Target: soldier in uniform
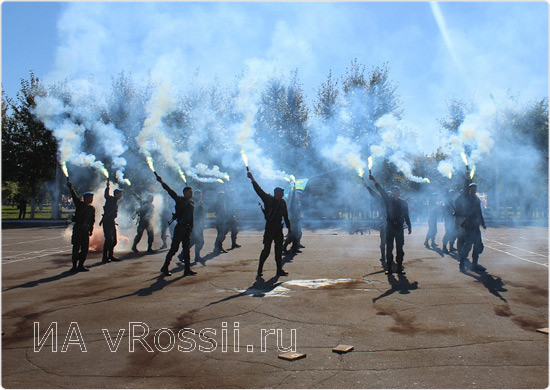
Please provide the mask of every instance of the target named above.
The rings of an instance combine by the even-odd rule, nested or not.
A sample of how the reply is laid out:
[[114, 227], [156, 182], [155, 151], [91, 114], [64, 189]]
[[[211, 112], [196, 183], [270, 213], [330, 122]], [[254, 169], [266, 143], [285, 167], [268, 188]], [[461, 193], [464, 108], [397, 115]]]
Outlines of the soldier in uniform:
[[[195, 203], [194, 212], [193, 232], [191, 233], [190, 246], [191, 247], [195, 246], [195, 262], [202, 260], [200, 255], [200, 251], [201, 251], [204, 245], [204, 233], [206, 212], [202, 198], [202, 190], [196, 190], [193, 195], [194, 205]], [[184, 258], [184, 249], [178, 256], [178, 259], [182, 261]]]
[[408, 234], [411, 234], [412, 231], [407, 202], [399, 197], [401, 192], [397, 186], [391, 186], [391, 196], [389, 196], [383, 188], [371, 174], [368, 178], [373, 181], [377, 190], [384, 201], [386, 208], [387, 223], [386, 228], [386, 251], [387, 269], [385, 273], [390, 276], [393, 272], [393, 248], [395, 240], [396, 252], [397, 274], [405, 274], [402, 264], [404, 256], [403, 245], [404, 247], [404, 223], [406, 223], [408, 228]]
[[[454, 192], [451, 188], [447, 192], [444, 200], [442, 209], [445, 229], [445, 233], [443, 239], [443, 252], [448, 254], [451, 252], [455, 251], [453, 244], [456, 239], [455, 217], [454, 216], [455, 212], [454, 207]], [[449, 244], [449, 248], [447, 250], [447, 244]]]
[[288, 234], [288, 235], [284, 242], [283, 247], [283, 252], [286, 253], [288, 252], [287, 248], [290, 243], [293, 243], [290, 250], [295, 253], [301, 253], [300, 247], [300, 243], [302, 235], [302, 208], [301, 206], [302, 192], [297, 190], [293, 187], [289, 200], [290, 205], [289, 208], [289, 214], [290, 220], [292, 224], [292, 233]]
[[288, 212], [286, 204], [283, 198], [285, 190], [277, 186], [274, 190], [274, 195], [266, 194], [255, 180], [251, 172], [246, 174], [251, 181], [254, 189], [264, 203], [266, 222], [263, 240], [264, 247], [260, 255], [258, 268], [257, 277], [261, 277], [263, 273], [263, 266], [270, 252], [272, 242], [275, 242], [275, 259], [277, 267], [277, 276], [284, 276], [289, 274], [283, 270], [282, 257], [283, 242], [284, 238], [281, 219], [284, 219], [289, 235], [292, 233], [291, 225], [288, 216]]
[[162, 246], [158, 249], [161, 250], [167, 248], [167, 237], [169, 232], [171, 239], [173, 239], [173, 231], [174, 231], [172, 223], [173, 221], [173, 214], [170, 207], [169, 203], [170, 201], [168, 195], [163, 194], [162, 200], [161, 223], [161, 234]]
[[238, 226], [238, 214], [236, 204], [236, 197], [235, 190], [233, 189], [229, 191], [228, 196], [226, 200], [227, 214], [226, 213], [227, 219], [227, 225], [228, 229], [231, 233], [231, 240], [232, 244], [231, 249], [239, 248], [242, 246], [237, 244]]
[[88, 192], [84, 193], [82, 201], [74, 190], [72, 186], [71, 182], [67, 181], [67, 186], [69, 187], [73, 200], [75, 208], [75, 213], [73, 217], [74, 224], [71, 242], [73, 246], [72, 253], [72, 265], [71, 272], [83, 271], [84, 272], [90, 270], [84, 266], [89, 246], [89, 238], [92, 234], [95, 221], [95, 208], [91, 204], [93, 201], [93, 192]]
[[152, 244], [154, 240], [154, 236], [153, 223], [152, 223], [154, 207], [153, 202], [154, 198], [153, 195], [149, 195], [147, 199], [144, 200], [132, 191], [133, 195], [141, 202], [139, 207], [136, 213], [138, 219], [137, 224], [137, 233], [134, 239], [132, 250], [134, 253], [138, 253], [137, 245], [140, 241], [145, 230], [147, 231], [148, 245], [147, 253], [154, 253], [152, 248]]
[[459, 269], [464, 271], [466, 261], [469, 253], [473, 245], [472, 260], [472, 269], [479, 271], [486, 269], [478, 264], [479, 255], [483, 252], [484, 247], [481, 236], [480, 225], [486, 230], [486, 227], [481, 208], [481, 202], [477, 195], [477, 184], [471, 183], [469, 171], [467, 169], [466, 174], [465, 183], [462, 195], [458, 197], [455, 203], [456, 216], [460, 224], [460, 229], [458, 233], [458, 240], [460, 244], [458, 248], [459, 263]]
[[229, 226], [228, 221], [229, 219], [226, 196], [224, 191], [220, 191], [218, 194], [218, 198], [215, 205], [216, 218], [215, 222], [215, 226], [217, 231], [217, 235], [215, 240], [214, 251], [213, 249], [214, 254], [227, 253], [227, 251], [223, 249], [223, 243], [229, 230]]
[[364, 182], [363, 184], [369, 192], [373, 198], [375, 211], [379, 212], [378, 213], [378, 219], [377, 228], [380, 234], [380, 242], [379, 249], [380, 247], [381, 256], [380, 261], [383, 267], [386, 267], [386, 223], [387, 225], [386, 216], [386, 207], [384, 201], [380, 195]]
[[437, 222], [439, 217], [440, 211], [440, 206], [437, 201], [438, 193], [433, 193], [429, 201], [428, 208], [428, 230], [426, 235], [424, 244], [426, 248], [430, 247], [429, 241], [431, 240], [431, 247], [434, 248], [438, 246], [435, 242], [435, 238], [437, 233]]
[[161, 180], [163, 179], [155, 173], [157, 180], [167, 192], [175, 200], [175, 217], [177, 224], [175, 228], [171, 246], [166, 256], [164, 264], [160, 270], [166, 277], [171, 275], [168, 269], [171, 259], [177, 252], [181, 242], [183, 249], [183, 256], [185, 269], [183, 275], [196, 275], [196, 272], [192, 271], [190, 267], [190, 247], [191, 233], [193, 229], [194, 219], [194, 203], [192, 199], [193, 195], [193, 191], [191, 187], [185, 187], [183, 191], [183, 196], [180, 196], [165, 183]]
[[119, 259], [113, 256], [114, 248], [117, 244], [117, 233], [115, 220], [118, 214], [118, 202], [122, 197], [122, 192], [119, 188], [113, 191], [113, 196], [109, 195], [110, 189], [110, 183], [108, 179], [104, 195], [105, 199], [104, 212], [102, 219], [99, 226], [103, 225], [104, 236], [105, 238], [103, 249], [103, 253], [102, 262], [107, 263], [114, 261], [119, 261]]

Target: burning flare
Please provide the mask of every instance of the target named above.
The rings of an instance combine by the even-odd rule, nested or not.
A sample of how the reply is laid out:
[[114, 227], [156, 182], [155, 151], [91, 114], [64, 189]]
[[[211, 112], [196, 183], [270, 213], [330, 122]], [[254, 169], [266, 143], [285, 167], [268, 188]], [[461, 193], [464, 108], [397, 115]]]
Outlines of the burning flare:
[[108, 180], [109, 177], [109, 173], [107, 169], [105, 168], [101, 168], [101, 170], [104, 175]]
[[448, 174], [448, 178], [451, 179], [452, 179], [453, 174], [451, 173], [453, 172], [449, 172]]
[[125, 180], [124, 178], [125, 185], [126, 183], [129, 187], [131, 184], [130, 180], [126, 178]]
[[224, 183], [222, 179], [217, 179], [216, 181], [223, 184]]
[[184, 182], [184, 183], [188, 183], [187, 182], [186, 178], [181, 168], [178, 168], [178, 172], [180, 176]]
[[226, 181], [230, 181], [230, 178], [228, 174], [225, 174], [224, 177]]
[[66, 178], [68, 178], [69, 177], [68, 172], [67, 165], [66, 167], [66, 163], [64, 160], [61, 164], [61, 169]]
[[359, 176], [362, 178], [364, 177], [364, 169], [361, 167], [357, 167], [356, 170]]
[[476, 168], [476, 166], [477, 165], [473, 164], [470, 174], [470, 179], [474, 179], [473, 178], [475, 174]]
[[244, 163], [247, 169], [248, 169], [248, 158], [245, 153], [244, 149], [241, 150], [241, 155]]
[[368, 166], [369, 172], [370, 174], [373, 164], [373, 156], [369, 156], [368, 159]]
[[291, 174], [290, 176], [290, 180], [293, 182], [296, 182], [296, 180], [295, 176]]
[[151, 171], [155, 172], [153, 164], [153, 160], [151, 156], [146, 156], [146, 160], [148, 165], [151, 170]]
[[423, 181], [427, 183], [431, 183], [429, 179], [427, 178], [423, 178]]
[[288, 182], [290, 182], [291, 181], [289, 177], [284, 177], [284, 180]]
[[465, 165], [468, 166], [468, 162], [466, 154], [463, 150], [461, 153], [461, 155], [462, 159]]

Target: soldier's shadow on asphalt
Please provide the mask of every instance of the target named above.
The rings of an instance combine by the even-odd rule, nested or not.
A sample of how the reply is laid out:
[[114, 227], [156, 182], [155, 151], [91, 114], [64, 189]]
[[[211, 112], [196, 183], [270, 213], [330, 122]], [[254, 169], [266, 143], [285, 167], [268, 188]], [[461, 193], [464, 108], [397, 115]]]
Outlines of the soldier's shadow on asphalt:
[[440, 248], [436, 246], [429, 246], [431, 247], [426, 247], [426, 249], [436, 252], [438, 254], [443, 258], [445, 256], [445, 252]]
[[377, 297], [372, 299], [373, 303], [380, 299], [388, 296], [396, 292], [403, 294], [409, 294], [413, 290], [418, 289], [418, 282], [410, 283], [408, 279], [407, 279], [405, 275], [398, 274], [397, 280], [394, 275], [388, 275], [388, 281], [392, 287], [382, 294]]
[[503, 301], [508, 302], [505, 298], [501, 296], [500, 292], [507, 292], [508, 290], [504, 288], [505, 284], [500, 277], [496, 277], [492, 275], [485, 270], [473, 271], [470, 269], [464, 269], [459, 271], [466, 276], [472, 277], [472, 278], [483, 285], [489, 292]]
[[266, 294], [282, 284], [282, 282], [278, 282], [279, 276], [275, 276], [266, 281], [261, 277], [257, 277], [253, 285], [249, 287], [245, 290], [236, 294], [230, 296], [210, 303], [205, 306], [209, 306], [228, 301], [233, 299], [242, 297], [246, 296], [250, 296], [258, 298], [264, 297]]
[[11, 290], [18, 288], [30, 288], [35, 287], [41, 284], [46, 283], [52, 282], [68, 277], [72, 276], [77, 274], [75, 272], [71, 272], [68, 270], [66, 270], [57, 275], [52, 276], [43, 278], [33, 281], [28, 282], [15, 286], [10, 287], [2, 290], [3, 292]]
[[[1, 290], [4, 291], [9, 291], [18, 288], [30, 288], [35, 287], [41, 284], [52, 282], [73, 276], [78, 274], [78, 272], [72, 272], [67, 269], [59, 273], [59, 274], [27, 282], [14, 286]], [[86, 264], [84, 265], [90, 269], [104, 264], [100, 261], [90, 265]], [[67, 264], [71, 264], [70, 254], [66, 256], [70, 258], [66, 262]], [[59, 264], [65, 264], [65, 260], [64, 262], [59, 261]]]
[[283, 264], [289, 263], [293, 261], [294, 257], [298, 254], [290, 251], [289, 251], [282, 257], [282, 260]]

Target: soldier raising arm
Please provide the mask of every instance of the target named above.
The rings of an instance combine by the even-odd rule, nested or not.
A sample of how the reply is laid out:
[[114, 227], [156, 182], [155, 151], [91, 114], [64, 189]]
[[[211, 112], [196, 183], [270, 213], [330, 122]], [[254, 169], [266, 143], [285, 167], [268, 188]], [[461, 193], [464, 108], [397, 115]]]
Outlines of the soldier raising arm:
[[73, 219], [75, 223], [71, 240], [73, 246], [72, 253], [72, 265], [71, 272], [84, 271], [89, 271], [84, 265], [88, 251], [89, 243], [89, 238], [92, 234], [95, 221], [95, 209], [91, 204], [93, 201], [93, 193], [87, 191], [83, 196], [83, 200], [80, 199], [73, 188], [71, 182], [67, 181], [67, 186], [69, 187], [75, 207], [75, 213]]
[[368, 178], [373, 181], [386, 206], [387, 223], [386, 228], [386, 253], [387, 267], [386, 274], [391, 275], [393, 272], [392, 268], [393, 264], [393, 246], [395, 240], [396, 250], [397, 273], [401, 274], [405, 274], [402, 264], [404, 255], [403, 248], [404, 244], [403, 223], [406, 222], [408, 229], [408, 234], [411, 234], [412, 230], [409, 215], [407, 202], [400, 198], [400, 191], [398, 187], [394, 186], [391, 187], [391, 198], [387, 193], [371, 174]]
[[269, 255], [272, 241], [275, 243], [275, 259], [277, 267], [277, 275], [282, 277], [289, 274], [282, 269], [282, 252], [284, 239], [281, 220], [284, 219], [289, 234], [292, 232], [286, 203], [283, 198], [285, 190], [277, 186], [274, 190], [274, 195], [267, 194], [256, 182], [251, 172], [248, 172], [247, 176], [251, 181], [254, 189], [264, 203], [266, 222], [263, 240], [264, 247], [260, 256], [257, 277], [262, 277], [263, 265]]
[[168, 268], [172, 258], [178, 250], [180, 243], [182, 243], [184, 264], [185, 263], [184, 276], [197, 274], [190, 269], [190, 245], [191, 233], [193, 229], [194, 217], [194, 203], [192, 199], [193, 191], [192, 187], [185, 187], [183, 191], [183, 196], [180, 196], [165, 183], [163, 182], [162, 178], [155, 173], [157, 180], [167, 192], [175, 201], [176, 216], [177, 224], [175, 228], [171, 246], [166, 256], [164, 264], [160, 271], [166, 276], [171, 275]]

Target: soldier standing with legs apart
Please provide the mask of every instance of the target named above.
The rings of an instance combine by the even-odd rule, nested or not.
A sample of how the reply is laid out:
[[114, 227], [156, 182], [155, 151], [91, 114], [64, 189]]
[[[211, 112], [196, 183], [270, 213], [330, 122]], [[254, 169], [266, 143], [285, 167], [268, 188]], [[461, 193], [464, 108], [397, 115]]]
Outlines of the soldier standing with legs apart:
[[[195, 257], [194, 261], [197, 262], [202, 260], [200, 253], [204, 245], [204, 232], [206, 212], [202, 198], [202, 190], [196, 190], [193, 195], [194, 203], [194, 215], [193, 230], [191, 236], [190, 247], [195, 246]], [[184, 249], [178, 256], [179, 261], [183, 261], [184, 257]]]
[[301, 253], [300, 247], [300, 243], [302, 235], [302, 216], [301, 205], [302, 191], [296, 191], [295, 184], [291, 191], [291, 194], [289, 200], [290, 205], [289, 208], [289, 214], [290, 220], [293, 226], [292, 233], [289, 233], [283, 244], [283, 252], [288, 253], [287, 247], [291, 242], [292, 244], [290, 251], [294, 253]]
[[167, 185], [155, 172], [157, 180], [167, 192], [175, 200], [175, 216], [177, 223], [175, 228], [171, 246], [166, 256], [164, 264], [160, 270], [166, 277], [171, 275], [168, 269], [171, 259], [178, 251], [180, 243], [182, 243], [184, 264], [185, 265], [184, 276], [197, 274], [190, 269], [190, 245], [191, 233], [193, 229], [194, 217], [194, 202], [192, 201], [193, 191], [191, 187], [185, 187], [183, 191], [184, 196], [180, 196]]
[[[443, 205], [442, 209], [445, 229], [445, 233], [443, 239], [443, 252], [448, 254], [451, 252], [455, 251], [453, 244], [456, 239], [455, 217], [454, 200], [454, 196], [455, 192], [451, 189], [449, 189], [446, 194]], [[449, 248], [447, 250], [447, 244], [449, 244]]]
[[71, 182], [67, 181], [67, 186], [69, 187], [73, 200], [75, 208], [75, 213], [73, 217], [74, 224], [71, 242], [73, 246], [72, 253], [72, 265], [71, 272], [83, 271], [84, 272], [90, 270], [84, 266], [89, 246], [89, 238], [92, 234], [95, 221], [95, 208], [91, 204], [93, 201], [93, 192], [88, 192], [84, 193], [82, 201], [73, 189]]
[[458, 248], [459, 263], [459, 268], [461, 271], [465, 269], [465, 262], [473, 245], [472, 260], [472, 269], [480, 272], [486, 269], [478, 264], [479, 255], [483, 252], [484, 247], [481, 236], [480, 225], [486, 230], [486, 226], [481, 209], [481, 202], [477, 195], [477, 185], [474, 183], [470, 183], [470, 175], [468, 169], [466, 175], [463, 195], [458, 198], [455, 203], [456, 214], [460, 221], [459, 240], [461, 244]]
[[218, 194], [218, 198], [215, 205], [216, 218], [215, 222], [215, 226], [217, 231], [217, 235], [215, 241], [215, 245], [213, 251], [214, 254], [227, 253], [227, 251], [223, 249], [223, 243], [229, 230], [228, 218], [228, 212], [225, 192], [221, 190]]
[[386, 268], [386, 231], [387, 227], [386, 214], [386, 207], [384, 201], [381, 196], [363, 181], [363, 184], [369, 192], [372, 197], [374, 201], [374, 208], [378, 213], [378, 221], [377, 228], [380, 234], [380, 242], [379, 249], [380, 247], [381, 256], [380, 260], [382, 267]]
[[133, 195], [141, 202], [140, 206], [136, 212], [138, 220], [137, 233], [134, 239], [132, 250], [134, 253], [138, 253], [137, 245], [140, 241], [145, 230], [147, 231], [148, 242], [148, 246], [147, 253], [154, 253], [154, 250], [152, 248], [152, 244], [154, 240], [154, 233], [152, 221], [154, 208], [153, 202], [154, 198], [153, 195], [149, 195], [145, 201], [135, 193], [132, 191]]
[[160, 228], [161, 230], [161, 234], [162, 246], [158, 249], [161, 250], [167, 248], [167, 237], [169, 233], [172, 240], [173, 238], [173, 227], [171, 227], [173, 220], [174, 216], [169, 205], [170, 200], [167, 194], [163, 194], [162, 199], [161, 224]]
[[274, 190], [274, 195], [266, 194], [255, 180], [251, 172], [247, 172], [247, 176], [251, 181], [254, 189], [264, 203], [266, 222], [263, 240], [264, 247], [260, 255], [257, 276], [261, 278], [265, 261], [269, 255], [272, 242], [275, 241], [275, 259], [277, 267], [277, 276], [282, 276], [289, 275], [283, 270], [282, 257], [282, 253], [284, 237], [281, 219], [284, 219], [289, 235], [292, 233], [291, 225], [288, 216], [288, 212], [286, 204], [283, 198], [285, 190], [277, 186]]
[[393, 272], [393, 247], [395, 239], [397, 270], [397, 274], [405, 274], [402, 264], [404, 256], [403, 245], [404, 247], [404, 223], [406, 223], [408, 228], [408, 234], [411, 234], [412, 230], [409, 215], [407, 202], [399, 197], [401, 192], [397, 186], [391, 186], [391, 198], [373, 176], [369, 174], [369, 179], [373, 181], [386, 206], [387, 223], [386, 232], [386, 251], [387, 269], [385, 273], [390, 276]]
[[231, 249], [239, 248], [242, 246], [236, 243], [238, 232], [238, 213], [236, 205], [236, 194], [234, 189], [229, 191], [229, 192], [226, 204], [227, 210], [227, 227], [231, 232], [231, 238], [232, 244]]
[[426, 248], [430, 248], [429, 242], [431, 239], [431, 247], [434, 248], [438, 246], [435, 242], [435, 238], [437, 233], [437, 222], [439, 218], [440, 206], [437, 201], [438, 193], [433, 193], [429, 201], [428, 208], [428, 230], [426, 235], [424, 244]]
[[105, 238], [103, 249], [103, 254], [102, 263], [108, 263], [112, 261], [119, 261], [119, 259], [113, 256], [114, 248], [117, 244], [117, 233], [115, 220], [118, 213], [118, 200], [122, 198], [122, 192], [119, 188], [113, 191], [113, 196], [109, 195], [110, 189], [110, 183], [108, 179], [104, 195], [105, 199], [104, 212], [102, 219], [99, 226], [103, 225], [104, 236]]

